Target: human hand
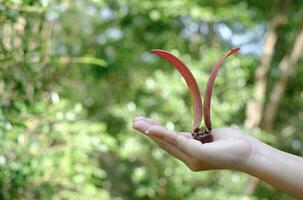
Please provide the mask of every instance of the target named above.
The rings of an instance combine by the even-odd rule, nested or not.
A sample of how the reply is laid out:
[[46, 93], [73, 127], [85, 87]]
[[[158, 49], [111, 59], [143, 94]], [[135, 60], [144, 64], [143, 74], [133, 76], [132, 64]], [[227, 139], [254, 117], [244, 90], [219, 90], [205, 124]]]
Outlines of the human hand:
[[133, 128], [139, 131], [150, 138], [155, 142], [164, 150], [187, 165], [192, 171], [198, 171], [216, 169], [232, 169], [241, 170], [246, 166], [249, 159], [253, 153], [253, 149], [258, 140], [237, 129], [231, 128], [220, 128], [214, 129], [210, 132], [213, 136], [213, 142], [204, 144], [192, 138], [191, 133], [185, 132], [181, 133], [177, 133], [168, 130], [164, 127], [159, 125], [158, 121], [142, 117], [136, 117], [133, 122]]

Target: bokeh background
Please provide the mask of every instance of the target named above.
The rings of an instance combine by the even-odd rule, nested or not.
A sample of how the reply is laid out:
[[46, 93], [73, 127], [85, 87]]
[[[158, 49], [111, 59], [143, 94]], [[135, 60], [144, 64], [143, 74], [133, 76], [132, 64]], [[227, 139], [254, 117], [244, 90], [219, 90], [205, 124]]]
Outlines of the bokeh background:
[[181, 58], [192, 69], [203, 95], [210, 70], [214, 63], [224, 52], [233, 47], [241, 47], [241, 51], [226, 61], [217, 79], [212, 102], [212, 116], [214, 127], [227, 126], [239, 127], [263, 141], [277, 148], [298, 155], [303, 155], [303, 61], [302, 57], [303, 41], [303, 0], [275, 0], [271, 1], [241, 0], [188, 1], [184, 0], [36, 0], [0, 0], [0, 195], [0, 199], [99, 199], [103, 200], [144, 199], [208, 199], [212, 200], [231, 199], [291, 199], [291, 197], [262, 182], [243, 173], [225, 170], [193, 173], [185, 165], [166, 154], [145, 137], [136, 133], [131, 127], [133, 117], [140, 115], [154, 118], [170, 129], [180, 131], [191, 130], [193, 111], [189, 92], [180, 74], [168, 63], [148, 52], [155, 48], [164, 49]]

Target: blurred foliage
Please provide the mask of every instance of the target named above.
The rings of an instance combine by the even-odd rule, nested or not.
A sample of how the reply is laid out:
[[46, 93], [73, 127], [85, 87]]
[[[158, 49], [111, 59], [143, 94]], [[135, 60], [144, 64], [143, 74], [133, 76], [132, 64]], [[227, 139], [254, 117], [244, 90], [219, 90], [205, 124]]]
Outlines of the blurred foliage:
[[[184, 82], [178, 73], [167, 63], [148, 53], [149, 49], [160, 48], [170, 51], [184, 60], [193, 71], [203, 92], [211, 67], [220, 55], [233, 46], [240, 46], [243, 52], [227, 60], [217, 80], [212, 105], [212, 117], [214, 126], [233, 126], [244, 128], [246, 102], [251, 98], [254, 85], [254, 72], [258, 64], [267, 24], [275, 13], [277, 1], [234, 1], [220, 0], [213, 1], [119, 0], [53, 0], [0, 0], [0, 180], [0, 199], [165, 199], [289, 199], [291, 198], [262, 182], [251, 196], [242, 195], [248, 176], [239, 172], [219, 171], [192, 173], [180, 162], [170, 157], [141, 135], [136, 134], [131, 128], [132, 120], [137, 115], [148, 116], [158, 120], [169, 128], [177, 131], [190, 130], [192, 119], [191, 99]], [[246, 131], [280, 149], [303, 156], [303, 123], [302, 58], [293, 72], [281, 105], [273, 134], [266, 133], [260, 129]], [[293, 0], [287, 12], [288, 22], [279, 31], [279, 39], [270, 78], [274, 81], [277, 77], [277, 63], [290, 48], [298, 30], [303, 2]]]

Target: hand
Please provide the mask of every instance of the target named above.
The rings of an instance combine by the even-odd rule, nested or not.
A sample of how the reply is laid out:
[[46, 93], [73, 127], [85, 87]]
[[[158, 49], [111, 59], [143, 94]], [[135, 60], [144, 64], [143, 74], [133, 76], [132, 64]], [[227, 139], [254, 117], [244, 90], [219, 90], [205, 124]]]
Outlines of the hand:
[[168, 130], [160, 125], [156, 121], [142, 117], [136, 117], [133, 122], [133, 128], [141, 132], [153, 140], [163, 149], [173, 156], [185, 163], [192, 171], [196, 171], [216, 169], [230, 169], [239, 170], [259, 178], [297, 198], [303, 200], [303, 158], [276, 149], [248, 135], [240, 130], [231, 128], [218, 128], [211, 131], [213, 138], [213, 142], [203, 144], [199, 141], [192, 139], [191, 133], [176, 133]]
[[220, 128], [214, 129], [210, 132], [213, 136], [213, 142], [204, 144], [192, 138], [191, 133], [177, 133], [168, 130], [162, 126], [156, 121], [142, 117], [136, 117], [133, 122], [133, 128], [139, 131], [150, 138], [155, 142], [164, 150], [187, 165], [192, 171], [196, 171], [216, 169], [231, 169], [242, 170], [246, 165], [253, 153], [253, 149], [258, 140], [237, 129], [231, 128]]

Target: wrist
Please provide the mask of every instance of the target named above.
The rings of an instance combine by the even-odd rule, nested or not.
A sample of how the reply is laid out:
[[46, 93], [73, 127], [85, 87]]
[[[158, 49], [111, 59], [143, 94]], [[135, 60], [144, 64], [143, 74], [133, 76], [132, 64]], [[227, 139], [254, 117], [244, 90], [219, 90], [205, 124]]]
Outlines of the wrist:
[[283, 191], [288, 193], [299, 199], [303, 199], [303, 175], [302, 171], [303, 167], [303, 161], [302, 157], [299, 157], [279, 150], [259, 141], [255, 145], [253, 149], [252, 153], [246, 163], [244, 168], [241, 170], [244, 172], [261, 179], [262, 180]]
[[270, 165], [275, 163], [275, 159], [274, 161], [273, 158], [277, 158], [279, 153], [278, 150], [256, 139], [253, 139], [250, 155], [248, 157], [241, 170], [242, 171], [256, 177], [260, 178], [264, 177], [262, 176], [267, 173], [267, 170], [271, 170], [271, 169]]

